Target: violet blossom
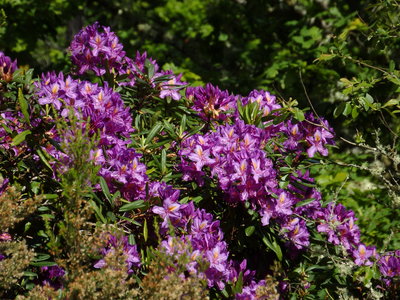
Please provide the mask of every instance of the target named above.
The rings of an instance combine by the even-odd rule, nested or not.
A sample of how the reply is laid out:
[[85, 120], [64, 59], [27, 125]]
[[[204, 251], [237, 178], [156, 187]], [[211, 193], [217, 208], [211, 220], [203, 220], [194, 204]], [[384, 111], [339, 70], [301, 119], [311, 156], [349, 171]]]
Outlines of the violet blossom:
[[[141, 260], [139, 254], [137, 250], [137, 246], [129, 244], [128, 237], [124, 236], [120, 237], [119, 238], [113, 235], [109, 234], [108, 239], [106, 246], [99, 251], [104, 256], [115, 251], [115, 249], [122, 249], [123, 254], [126, 256], [125, 264], [126, 262], [127, 272], [128, 274], [132, 274], [135, 270], [141, 266]], [[107, 267], [106, 259], [101, 259], [95, 263], [94, 267], [99, 269], [102, 268]]]

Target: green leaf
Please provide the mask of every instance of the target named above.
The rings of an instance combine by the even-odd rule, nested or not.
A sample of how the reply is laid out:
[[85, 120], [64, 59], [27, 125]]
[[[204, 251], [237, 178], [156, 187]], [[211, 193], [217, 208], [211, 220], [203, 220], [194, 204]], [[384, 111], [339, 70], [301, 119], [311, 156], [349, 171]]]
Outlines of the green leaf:
[[267, 238], [267, 236], [263, 236], [262, 240], [267, 247], [272, 250], [276, 254], [279, 261], [283, 260], [282, 259], [282, 251], [280, 247], [277, 243], [275, 239], [271, 235], [270, 238]]
[[399, 105], [400, 101], [399, 99], [391, 99], [385, 103], [382, 107], [382, 108], [390, 106]]
[[168, 132], [173, 139], [177, 139], [179, 138], [177, 134], [176, 135], [175, 130], [173, 126], [173, 125], [166, 120], [164, 120], [164, 127]]
[[321, 61], [327, 61], [332, 59], [336, 57], [336, 54], [321, 54], [318, 58], [314, 60], [314, 62]]
[[42, 261], [38, 262], [31, 262], [30, 265], [38, 267], [43, 267], [47, 266], [47, 267], [51, 266], [55, 266], [58, 265], [54, 262], [46, 261]]
[[2, 123], [1, 125], [6, 132], [11, 135], [12, 135], [13, 131], [8, 127], [4, 124]]
[[138, 209], [146, 207], [146, 204], [144, 200], [138, 200], [124, 205], [121, 207], [120, 207], [119, 211], [122, 212], [130, 211], [136, 209]]
[[314, 200], [315, 202], [315, 198], [312, 198], [308, 199], [301, 201], [297, 203], [296, 202], [296, 207], [301, 207], [309, 204], [313, 202]]
[[38, 211], [43, 212], [51, 210], [46, 206], [42, 206], [38, 208]]
[[21, 88], [19, 88], [18, 91], [18, 100], [21, 110], [21, 111], [23, 114], [27, 123], [30, 125], [30, 119], [28, 111], [28, 104], [24, 96]]
[[289, 167], [281, 167], [279, 170], [282, 172], [286, 172], [284, 173], [289, 172], [290, 172], [293, 170]]
[[135, 238], [133, 234], [130, 234], [128, 237], [128, 243], [131, 245], [135, 245], [136, 243]]
[[25, 85], [30, 85], [31, 83], [32, 78], [34, 70], [35, 69], [29, 69], [29, 70], [25, 72]]
[[353, 107], [352, 112], [351, 114], [353, 119], [357, 118], [357, 117], [359, 114], [357, 107], [355, 107], [357, 106]]
[[234, 287], [234, 294], [237, 294], [242, 292], [243, 284], [243, 272], [240, 272], [236, 283]]
[[112, 204], [113, 204], [112, 201], [112, 197], [109, 190], [106, 180], [101, 176], [99, 178], [101, 188], [108, 201]]
[[250, 226], [246, 228], [245, 231], [245, 235], [249, 237], [250, 236], [254, 233], [255, 229], [255, 226]]
[[162, 149], [161, 156], [161, 170], [162, 174], [163, 174], [167, 173], [166, 158], [167, 154], [166, 156], [166, 150], [164, 149]]
[[89, 201], [89, 202], [91, 206], [95, 212], [96, 214], [103, 224], [107, 224], [107, 220], [106, 219], [103, 215], [100, 207], [92, 200]]
[[40, 217], [42, 217], [43, 220], [48, 220], [53, 219], [56, 217], [50, 214], [41, 214]]
[[395, 70], [395, 62], [392, 60], [390, 60], [389, 65], [389, 71], [392, 72]]
[[237, 102], [237, 106], [240, 116], [243, 116], [243, 107], [242, 103], [240, 99], [238, 99]]
[[366, 93], [365, 97], [366, 101], [370, 104], [374, 103], [374, 99], [373, 98], [370, 94]]
[[137, 226], [141, 227], [142, 225], [142, 224], [138, 222], [131, 218], [129, 218], [122, 216], [116, 216], [119, 218], [126, 221], [131, 222], [131, 223], [136, 225]]
[[38, 254], [37, 257], [35, 257], [34, 261], [36, 262], [40, 261], [44, 261], [50, 258], [51, 256], [48, 254]]
[[276, 125], [282, 122], [288, 118], [289, 113], [285, 113], [283, 114], [278, 116], [273, 119], [273, 124]]
[[15, 136], [12, 141], [12, 146], [16, 146], [25, 141], [27, 135], [28, 135], [32, 133], [30, 130], [26, 130], [22, 132]]
[[148, 232], [147, 219], [144, 220], [143, 229], [143, 234], [145, 242], [147, 241], [148, 237]]
[[108, 211], [106, 214], [106, 215], [109, 221], [110, 220], [111, 222], [115, 222], [116, 221], [116, 217], [114, 213], [112, 211]]
[[251, 111], [250, 117], [251, 115], [251, 121], [254, 125], [254, 123], [257, 117], [260, 112], [259, 108], [259, 104], [256, 102], [251, 103], [253, 104]]
[[343, 112], [345, 108], [347, 103], [343, 102], [341, 102], [335, 109], [333, 113], [333, 114], [335, 118], [339, 117]]
[[351, 114], [352, 110], [352, 106], [348, 101], [345, 106], [343, 113], [342, 111], [343, 115], [347, 116]]
[[32, 223], [31, 222], [27, 222], [26, 224], [25, 222], [24, 229], [24, 233], [26, 233], [31, 227]]
[[179, 133], [180, 137], [182, 137], [184, 132], [185, 132], [186, 128], [186, 124], [187, 120], [186, 114], [185, 113], [182, 117], [180, 125]]
[[309, 181], [305, 179], [300, 179], [299, 183], [307, 187], [315, 187], [316, 185], [316, 183], [311, 181]]
[[396, 76], [389, 74], [385, 76], [387, 79], [397, 85], [400, 85], [400, 79]]
[[146, 67], [148, 71], [147, 74], [149, 78], [152, 78], [154, 76], [155, 68], [153, 63], [148, 59], [146, 59], [145, 64]]
[[30, 277], [38, 277], [37, 273], [26, 271], [24, 271], [23, 276]]
[[348, 177], [348, 173], [346, 172], [340, 172], [338, 173], [337, 173], [333, 180], [335, 182], [341, 182], [345, 181]]
[[39, 157], [42, 161], [48, 168], [49, 170], [53, 171], [51, 166], [47, 160], [47, 159], [41, 149], [36, 149], [36, 151]]
[[159, 123], [157, 123], [150, 131], [147, 136], [145, 140], [145, 145], [149, 145], [152, 141], [155, 135], [159, 133], [163, 127], [164, 126]]
[[229, 295], [225, 288], [222, 290], [221, 289], [221, 293], [222, 293], [224, 297], [229, 298]]
[[50, 200], [50, 199], [54, 199], [58, 198], [58, 195], [56, 194], [43, 194], [44, 198]]
[[294, 112], [294, 115], [295, 119], [296, 119], [301, 122], [302, 121], [306, 120], [305, 119], [304, 112], [301, 110], [297, 108], [295, 108], [293, 114]]

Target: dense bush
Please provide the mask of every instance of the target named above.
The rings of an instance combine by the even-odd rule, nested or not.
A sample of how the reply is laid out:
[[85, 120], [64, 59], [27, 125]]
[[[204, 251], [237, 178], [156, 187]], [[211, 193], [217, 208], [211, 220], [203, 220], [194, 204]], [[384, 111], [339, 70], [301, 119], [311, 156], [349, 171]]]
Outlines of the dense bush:
[[[338, 165], [322, 167], [330, 162], [326, 157], [334, 144], [334, 129], [316, 112], [305, 112], [297, 107], [297, 101], [279, 99], [265, 90], [254, 90], [243, 96], [231, 93], [212, 84], [189, 86], [180, 75], [163, 69], [144, 52], [131, 58], [111, 29], [95, 23], [79, 31], [70, 46], [72, 66], [70, 72], [50, 72], [42, 74], [40, 79], [32, 79], [32, 70], [17, 69], [17, 63], [1, 52], [1, 166], [1, 231], [0, 253], [2, 297], [25, 299], [55, 298], [78, 299], [94, 298], [214, 299], [235, 298], [239, 299], [320, 298], [394, 298], [399, 295], [400, 253], [392, 245], [378, 244], [378, 248], [367, 242], [383, 242], [381, 232], [364, 237], [357, 223], [357, 215], [338, 201], [346, 196], [362, 201], [367, 193], [361, 187], [346, 185], [345, 178], [351, 175], [369, 178], [352, 170], [360, 162], [340, 162], [341, 173], [335, 174]], [[399, 155], [378, 142], [375, 148], [360, 140], [354, 143], [375, 153], [375, 164], [381, 154], [389, 160], [388, 164], [397, 172]], [[384, 179], [390, 193], [386, 205], [395, 205], [397, 175], [376, 166], [374, 175]], [[336, 54], [332, 52], [319, 59], [333, 59]], [[324, 187], [324, 195], [318, 190], [318, 182]], [[378, 112], [382, 107], [371, 107]]]

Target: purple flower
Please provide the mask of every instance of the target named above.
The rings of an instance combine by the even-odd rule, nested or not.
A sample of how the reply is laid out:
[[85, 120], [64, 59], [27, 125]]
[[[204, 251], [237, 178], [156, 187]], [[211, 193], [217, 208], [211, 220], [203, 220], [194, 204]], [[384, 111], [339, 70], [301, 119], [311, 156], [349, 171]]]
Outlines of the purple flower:
[[396, 276], [400, 276], [400, 256], [395, 254], [396, 253], [391, 252], [381, 256], [381, 257], [378, 262], [379, 269], [381, 273], [383, 276], [392, 278]]
[[284, 236], [289, 239], [289, 240], [295, 248], [300, 249], [302, 249], [308, 247], [310, 243], [309, 240], [309, 233], [307, 229], [305, 221], [298, 218], [294, 218], [282, 226], [282, 230], [284, 231], [283, 236]]
[[62, 277], [66, 274], [65, 273], [64, 269], [58, 266], [49, 266], [51, 267], [44, 266], [46, 267], [41, 267], [41, 271], [44, 272], [48, 272], [48, 276], [50, 279], [54, 279], [58, 277]]
[[192, 153], [187, 157], [191, 160], [195, 162], [196, 169], [197, 171], [201, 171], [202, 167], [206, 164], [209, 164], [214, 163], [215, 160], [214, 160], [209, 157], [210, 155], [210, 150], [203, 150], [202, 146], [201, 145], [197, 145], [193, 153]]
[[226, 263], [228, 256], [226, 252], [225, 251], [225, 244], [219, 243], [211, 250], [206, 251], [206, 257], [208, 261], [209, 263], [210, 261], [210, 268], [214, 268], [218, 271], [223, 273], [226, 269]]
[[289, 120], [286, 125], [283, 129], [286, 133], [288, 138], [284, 141], [283, 146], [289, 150], [295, 151], [302, 150], [302, 148], [299, 144], [304, 138], [303, 130], [300, 130], [299, 125], [300, 124], [294, 124]]
[[7, 189], [9, 183], [9, 179], [7, 178], [6, 178], [1, 182], [0, 189], [0, 195], [4, 193], [3, 192]]
[[159, 97], [163, 99], [163, 98], [170, 97], [175, 100], [180, 100], [181, 96], [179, 92], [182, 86], [186, 85], [187, 83], [181, 81], [182, 74], [176, 76], [171, 72], [173, 71], [167, 71], [160, 74], [162, 76], [169, 75], [170, 79], [166, 82], [162, 82], [160, 86], [161, 90]]
[[12, 62], [10, 57], [6, 56], [1, 50], [0, 53], [0, 78], [5, 81], [7, 82], [11, 82], [13, 77], [13, 73], [16, 71], [17, 67], [17, 60], [15, 60]]
[[172, 199], [167, 198], [163, 203], [163, 207], [156, 206], [152, 208], [153, 213], [160, 215], [163, 219], [164, 220], [161, 226], [164, 228], [168, 228], [168, 224], [169, 220], [172, 224], [176, 224], [181, 218], [180, 208], [181, 206], [180, 204]]
[[261, 222], [263, 226], [265, 226], [269, 225], [270, 221], [271, 218], [275, 216], [275, 210], [273, 206], [272, 208], [272, 204], [266, 203], [265, 203], [261, 209], [259, 211], [260, 214], [262, 218], [261, 217]]
[[363, 244], [359, 244], [357, 249], [354, 249], [353, 254], [353, 255], [355, 259], [355, 264], [360, 265], [364, 265], [368, 266], [372, 265], [372, 263], [369, 259], [373, 254], [375, 251], [375, 249], [373, 248], [367, 247]]
[[63, 278], [65, 274], [65, 273], [64, 269], [56, 265], [55, 266], [51, 266], [47, 267], [48, 266], [42, 267], [40, 268], [41, 274], [40, 272], [41, 284], [44, 285], [48, 285], [52, 287], [56, 290], [57, 290], [63, 287]]
[[332, 128], [330, 128], [326, 120], [321, 119], [317, 119], [311, 114], [306, 114], [306, 119], [314, 123], [321, 124], [321, 127], [317, 127], [314, 125], [306, 125], [305, 128], [307, 128], [307, 136], [306, 140], [310, 146], [307, 150], [308, 157], [314, 157], [315, 153], [319, 152], [321, 155], [326, 156], [328, 155], [328, 151], [325, 147], [326, 144], [333, 144], [333, 137], [334, 137]]
[[[100, 253], [104, 256], [111, 252], [111, 253], [115, 251], [115, 249], [121, 249], [126, 257], [126, 260], [125, 260], [127, 268], [127, 273], [131, 275], [134, 271], [134, 268], [139, 268], [141, 264], [139, 254], [137, 250], [137, 246], [129, 244], [127, 236], [123, 236], [119, 238], [113, 235], [109, 234], [107, 243], [106, 247], [101, 249]], [[94, 268], [103, 268], [107, 266], [105, 259], [101, 259], [94, 264]]]
[[256, 294], [258, 288], [266, 285], [265, 279], [258, 282], [252, 280], [251, 283], [243, 287], [242, 292], [235, 295], [235, 299], [238, 300], [254, 300], [258, 299], [258, 298]]
[[281, 104], [280, 106], [276, 101], [276, 96], [272, 95], [267, 91], [259, 90], [261, 91], [253, 90], [254, 91], [250, 92], [249, 96], [242, 99], [242, 104], [245, 105], [249, 103], [257, 102], [259, 105], [259, 109], [263, 112], [263, 116], [267, 116], [270, 115], [271, 111], [276, 110], [281, 108]]
[[327, 207], [318, 212], [318, 218], [323, 221], [317, 226], [317, 230], [328, 234], [328, 241], [335, 245], [342, 244], [347, 250], [351, 250], [352, 245], [358, 246], [360, 233], [359, 229], [354, 223], [355, 219], [353, 211], [347, 210], [342, 204], [337, 204], [330, 202]]
[[[315, 153], [318, 152], [323, 155], [326, 156], [328, 155], [328, 151], [325, 147], [324, 149], [324, 144], [326, 141], [326, 136], [323, 136], [323, 134], [320, 130], [316, 130], [313, 136], [307, 137], [307, 141], [310, 143], [311, 147], [307, 150], [307, 155], [308, 153], [309, 157], [314, 157]], [[332, 137], [332, 135], [331, 135], [327, 137]]]
[[285, 192], [281, 192], [276, 202], [275, 211], [278, 213], [286, 215], [290, 215], [292, 214], [292, 210], [291, 208], [293, 204], [293, 202], [290, 197]]
[[186, 92], [186, 96], [188, 99], [193, 101], [192, 109], [199, 112], [199, 116], [204, 120], [225, 120], [229, 114], [227, 114], [229, 110], [235, 109], [236, 105], [236, 97], [228, 93], [228, 91], [221, 91], [218, 87], [208, 84], [204, 87], [191, 87], [187, 88]]

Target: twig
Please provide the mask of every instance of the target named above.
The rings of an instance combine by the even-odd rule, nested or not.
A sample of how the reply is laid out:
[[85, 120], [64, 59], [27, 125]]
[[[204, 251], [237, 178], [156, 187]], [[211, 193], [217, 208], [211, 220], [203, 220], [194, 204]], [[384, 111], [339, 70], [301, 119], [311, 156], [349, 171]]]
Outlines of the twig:
[[311, 103], [311, 99], [310, 99], [305, 86], [302, 78], [301, 70], [299, 68], [299, 73], [300, 81], [304, 91], [306, 98], [308, 101], [312, 110], [314, 113], [318, 118], [319, 119], [321, 119], [313, 106], [312, 101]]
[[318, 126], [323, 128], [329, 132], [333, 134], [335, 133], [327, 127], [322, 120], [322, 119], [318, 114], [314, 107], [308, 94], [302, 78], [301, 70], [299, 68], [299, 73], [300, 81], [302, 86], [307, 100], [313, 112], [317, 118], [320, 123], [321, 124], [317, 124], [308, 120], [304, 120], [307, 122], [315, 126]]
[[380, 111], [381, 116], [380, 118], [382, 122], [389, 131], [396, 137], [398, 137], [398, 136], [390, 127], [386, 121], [386, 120], [384, 116], [382, 111]]
[[347, 143], [351, 145], [356, 146], [370, 150], [374, 152], [376, 152], [380, 153], [380, 151], [376, 148], [372, 147], [362, 143], [355, 143], [348, 140], [342, 137], [338, 137], [342, 140]]

